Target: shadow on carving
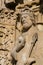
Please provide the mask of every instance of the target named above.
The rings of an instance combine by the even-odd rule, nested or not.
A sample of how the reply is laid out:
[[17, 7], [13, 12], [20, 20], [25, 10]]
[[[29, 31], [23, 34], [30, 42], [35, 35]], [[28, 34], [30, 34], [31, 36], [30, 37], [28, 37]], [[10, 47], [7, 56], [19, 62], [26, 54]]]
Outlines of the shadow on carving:
[[35, 63], [37, 62], [35, 61], [33, 61], [30, 65], [34, 64]]
[[18, 3], [22, 4], [23, 2], [23, 0], [15, 0], [16, 3]]
[[11, 62], [13, 64], [11, 65], [16, 65], [17, 61], [13, 58]]
[[12, 9], [14, 10], [17, 4], [18, 3], [13, 4], [15, 3], [7, 3], [9, 4], [5, 4], [7, 8]]
[[43, 0], [40, 0], [40, 11], [43, 15]]

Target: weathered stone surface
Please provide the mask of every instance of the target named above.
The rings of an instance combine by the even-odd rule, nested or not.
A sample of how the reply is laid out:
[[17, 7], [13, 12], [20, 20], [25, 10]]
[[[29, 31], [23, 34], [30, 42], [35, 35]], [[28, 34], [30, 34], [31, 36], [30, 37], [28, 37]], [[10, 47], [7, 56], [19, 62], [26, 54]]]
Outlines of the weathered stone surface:
[[4, 7], [5, 8], [4, 0], [0, 0], [0, 9], [1, 11]]
[[5, 2], [6, 4], [14, 2], [12, 3], [15, 3], [15, 0], [5, 0]]
[[38, 4], [40, 1], [41, 0], [24, 0], [24, 3], [30, 5], [32, 5], [34, 3]]
[[[41, 0], [0, 0], [0, 65], [43, 65], [43, 1]], [[32, 62], [35, 61], [36, 61], [36, 63]]]
[[[0, 64], [3, 65], [12, 65], [11, 61], [12, 63], [12, 60], [10, 52], [12, 49], [14, 45], [15, 41], [15, 27], [16, 17], [16, 13], [15, 15], [14, 10], [10, 10], [6, 8], [5, 8], [1, 10], [0, 15]], [[11, 46], [12, 46], [12, 47], [11, 48]], [[2, 53], [2, 54], [1, 55], [1, 53]]]

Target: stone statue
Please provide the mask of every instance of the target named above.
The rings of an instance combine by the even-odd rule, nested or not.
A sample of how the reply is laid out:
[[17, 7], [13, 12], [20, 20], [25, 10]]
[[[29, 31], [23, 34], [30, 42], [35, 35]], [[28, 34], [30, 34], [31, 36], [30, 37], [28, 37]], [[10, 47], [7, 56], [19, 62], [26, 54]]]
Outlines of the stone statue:
[[[35, 60], [37, 62], [33, 64], [36, 65], [43, 65], [43, 0], [0, 0], [0, 65], [34, 65], [32, 64]], [[13, 62], [12, 60], [13, 58]]]
[[[26, 43], [24, 42], [25, 40], [24, 41], [22, 37], [19, 37], [19, 40], [17, 41], [19, 41], [17, 45], [17, 47], [16, 45], [12, 52], [12, 55], [15, 60], [17, 60], [17, 64], [15, 65], [29, 65], [36, 60], [34, 58], [30, 58], [30, 56], [32, 49], [33, 48], [35, 44], [38, 39], [38, 37], [37, 33], [35, 33], [32, 38], [32, 42], [31, 40], [30, 43]], [[18, 56], [19, 54], [20, 51], [20, 57]], [[20, 40], [21, 38], [21, 42]], [[24, 45], [24, 43], [25, 43], [25, 44]]]
[[[21, 12], [20, 17], [21, 15], [20, 19], [22, 20], [20, 20], [22, 27], [21, 32], [21, 36], [17, 37], [19, 38], [17, 39], [15, 44], [16, 44], [12, 52], [11, 53], [12, 57], [17, 61], [16, 65], [29, 65], [34, 61], [36, 60], [34, 58], [30, 58], [31, 53], [34, 46], [38, 39], [38, 34], [36, 28], [35, 21], [33, 16], [35, 15], [33, 14], [32, 14], [31, 10], [27, 7], [25, 7], [21, 9]], [[30, 33], [28, 32], [31, 31]], [[31, 33], [32, 31], [32, 35]], [[30, 39], [29, 37], [30, 35]], [[18, 29], [18, 28], [17, 27], [17, 29]], [[34, 30], [35, 30], [35, 31], [34, 32]]]

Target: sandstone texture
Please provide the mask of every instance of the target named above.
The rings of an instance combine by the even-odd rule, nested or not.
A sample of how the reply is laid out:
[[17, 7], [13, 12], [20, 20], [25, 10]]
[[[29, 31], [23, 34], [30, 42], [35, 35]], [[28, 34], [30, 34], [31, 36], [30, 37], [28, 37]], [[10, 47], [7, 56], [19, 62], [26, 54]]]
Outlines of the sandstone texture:
[[0, 65], [43, 65], [43, 0], [0, 0]]

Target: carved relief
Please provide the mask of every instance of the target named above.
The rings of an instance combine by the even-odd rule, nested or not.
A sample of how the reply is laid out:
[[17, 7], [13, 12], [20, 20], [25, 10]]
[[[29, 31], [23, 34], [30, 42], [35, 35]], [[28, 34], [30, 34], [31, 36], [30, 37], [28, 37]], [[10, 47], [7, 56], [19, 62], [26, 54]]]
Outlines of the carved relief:
[[[17, 27], [18, 31], [20, 31], [21, 34], [20, 37], [18, 37], [18, 40], [17, 39], [15, 44], [16, 44], [12, 52], [12, 56], [14, 59], [17, 60], [17, 62], [16, 65], [28, 65], [29, 64], [30, 65], [32, 61], [33, 62], [33, 61], [36, 61], [34, 59], [30, 58], [30, 56], [32, 49], [33, 48], [37, 40], [38, 40], [38, 33], [37, 33], [36, 25], [35, 24], [36, 23], [34, 19], [34, 14], [32, 12], [29, 7], [25, 7], [20, 10], [21, 13], [19, 13], [20, 15], [19, 15], [20, 16], [20, 21], [19, 22], [17, 21], [17, 25], [20, 22], [22, 26], [22, 29], [20, 30], [19, 27]], [[35, 29], [35, 32], [34, 32], [34, 29]], [[29, 39], [29, 36], [30, 36], [30, 39]], [[33, 33], [32, 35], [31, 32]], [[28, 21], [28, 19], [30, 20]], [[33, 27], [33, 30], [32, 30]], [[31, 32], [30, 32], [31, 31]], [[29, 32], [30, 32], [30, 33]], [[17, 35], [17, 34], [16, 34]], [[30, 35], [31, 35], [31, 36]]]
[[[39, 56], [41, 57], [40, 55], [38, 56], [36, 56], [39, 51], [35, 52], [34, 49], [35, 45], [38, 45], [37, 43], [37, 42], [40, 43], [42, 42], [43, 42], [43, 41], [42, 41], [40, 42], [39, 39], [41, 35], [42, 34], [43, 35], [43, 34], [42, 32], [40, 35], [39, 33], [43, 31], [43, 9], [42, 11], [43, 7], [43, 2], [42, 4], [40, 0], [20, 0], [22, 1], [18, 0], [19, 1], [15, 0], [0, 0], [0, 65], [29, 65], [36, 64], [33, 62], [38, 61], [36, 63], [39, 61], [37, 60]], [[43, 40], [43, 36], [41, 38], [41, 41], [42, 39]], [[37, 47], [35, 50], [38, 48], [41, 48], [39, 47]], [[34, 50], [34, 54], [32, 53]], [[39, 46], [41, 45], [39, 43], [39, 45]], [[33, 54], [32, 56], [30, 55]], [[37, 63], [36, 65], [38, 65]], [[38, 36], [39, 35], [39, 38]]]
[[[11, 60], [12, 60], [10, 52], [11, 51], [14, 45], [15, 39], [15, 28], [16, 16], [14, 13], [14, 10], [10, 10], [6, 8], [4, 9], [2, 9], [0, 13], [0, 54], [1, 52], [0, 57], [0, 64], [3, 65], [8, 65], [6, 64], [11, 65], [12, 65]], [[14, 18], [14, 16], [15, 16], [15, 17]], [[12, 48], [11, 47], [12, 45]]]

